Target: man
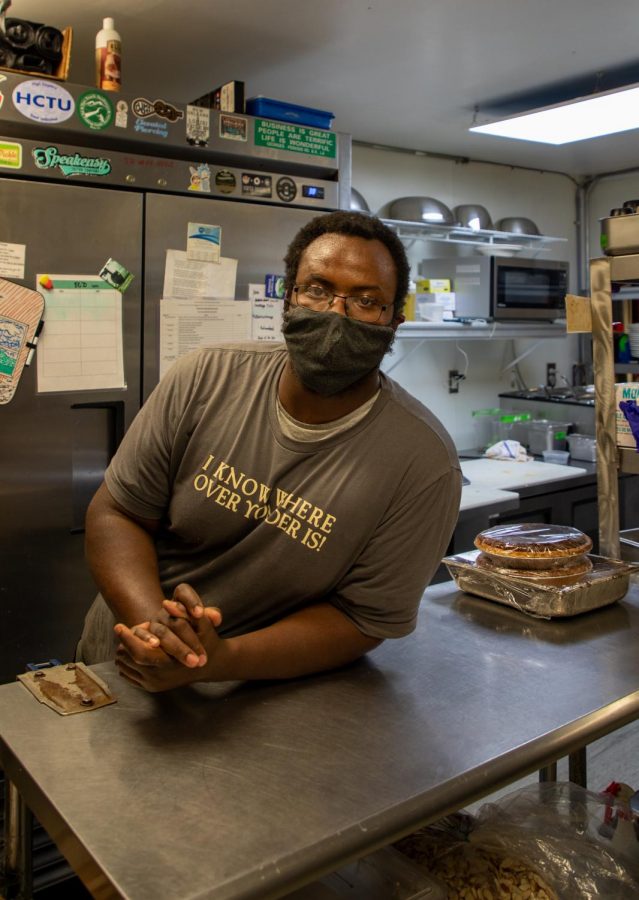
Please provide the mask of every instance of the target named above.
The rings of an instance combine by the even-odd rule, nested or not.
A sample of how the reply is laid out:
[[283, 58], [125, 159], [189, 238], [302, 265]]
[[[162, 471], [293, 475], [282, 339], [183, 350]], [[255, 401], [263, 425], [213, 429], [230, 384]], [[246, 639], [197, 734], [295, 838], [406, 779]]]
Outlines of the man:
[[421, 595], [445, 552], [457, 517], [461, 486], [459, 464], [450, 437], [432, 414], [378, 369], [400, 323], [410, 268], [397, 236], [377, 219], [351, 211], [318, 216], [302, 228], [287, 250], [284, 344], [224, 344], [199, 350], [183, 358], [166, 374], [128, 431], [87, 513], [87, 558], [101, 593], [87, 616], [78, 656], [91, 663], [114, 656], [122, 676], [149, 691], [165, 690], [195, 681], [288, 678], [344, 665], [373, 649], [385, 638], [400, 637], [412, 632]]

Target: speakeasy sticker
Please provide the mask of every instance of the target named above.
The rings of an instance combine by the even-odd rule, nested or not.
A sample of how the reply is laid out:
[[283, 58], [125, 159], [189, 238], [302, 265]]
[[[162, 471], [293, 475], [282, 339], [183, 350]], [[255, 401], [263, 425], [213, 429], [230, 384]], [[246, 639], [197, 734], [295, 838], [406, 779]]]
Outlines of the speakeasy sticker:
[[13, 105], [20, 114], [29, 119], [40, 124], [50, 124], [64, 122], [74, 114], [75, 104], [72, 96], [66, 89], [56, 82], [37, 80], [30, 80], [19, 83], [14, 89], [12, 96]]
[[102, 130], [108, 127], [114, 119], [114, 112], [113, 107], [109, 99], [104, 95], [95, 91], [89, 91], [82, 94], [77, 105], [77, 112], [80, 119], [86, 126], [93, 130]]
[[67, 154], [61, 154], [58, 148], [54, 146], [45, 147], [37, 147], [32, 152], [35, 164], [40, 169], [58, 169], [67, 177], [75, 175], [88, 175], [102, 177], [108, 175], [111, 171], [111, 162], [106, 158], [85, 156], [79, 153]]

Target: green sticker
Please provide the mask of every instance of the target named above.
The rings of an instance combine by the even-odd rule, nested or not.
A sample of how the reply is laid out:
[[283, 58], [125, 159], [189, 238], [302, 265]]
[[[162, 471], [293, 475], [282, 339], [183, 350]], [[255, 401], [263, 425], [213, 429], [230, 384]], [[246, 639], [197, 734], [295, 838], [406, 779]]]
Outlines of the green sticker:
[[58, 148], [54, 146], [47, 147], [37, 147], [32, 150], [32, 154], [36, 167], [43, 169], [53, 169], [58, 168], [65, 176], [84, 175], [103, 177], [111, 173], [111, 164], [108, 158], [85, 156], [77, 152], [70, 154], [61, 154]]
[[600, 236], [600, 245], [603, 251], [607, 248], [608, 244], [608, 239], [606, 235], [602, 233]]
[[336, 154], [336, 133], [327, 130], [289, 124], [272, 120], [255, 119], [254, 145], [320, 157], [327, 157], [334, 158]]
[[93, 130], [102, 130], [108, 127], [112, 123], [114, 116], [114, 109], [109, 99], [104, 95], [95, 91], [88, 91], [81, 95], [77, 104], [77, 113], [84, 125]]

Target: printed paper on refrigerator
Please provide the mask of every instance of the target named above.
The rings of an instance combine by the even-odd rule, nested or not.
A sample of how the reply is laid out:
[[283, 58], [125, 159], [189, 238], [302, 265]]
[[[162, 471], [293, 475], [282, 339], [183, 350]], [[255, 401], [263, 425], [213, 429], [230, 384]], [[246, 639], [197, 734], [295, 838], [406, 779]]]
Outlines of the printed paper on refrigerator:
[[[44, 327], [37, 350], [37, 388], [40, 393], [62, 391], [78, 391], [125, 388], [123, 355], [122, 312], [122, 295], [97, 276], [58, 274], [49, 276], [54, 288], [41, 291], [45, 300]], [[40, 275], [36, 275], [36, 284], [39, 288]]]

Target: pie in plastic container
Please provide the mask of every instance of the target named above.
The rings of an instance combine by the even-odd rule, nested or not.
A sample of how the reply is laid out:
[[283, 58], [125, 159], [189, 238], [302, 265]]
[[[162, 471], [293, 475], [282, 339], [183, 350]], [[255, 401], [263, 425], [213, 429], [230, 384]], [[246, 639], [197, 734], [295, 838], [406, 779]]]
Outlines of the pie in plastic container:
[[522, 523], [499, 525], [481, 532], [475, 538], [475, 545], [485, 556], [510, 569], [539, 570], [548, 570], [565, 566], [576, 557], [583, 556], [592, 549], [592, 540], [587, 535], [575, 528], [568, 526], [526, 522]]
[[582, 574], [570, 574], [569, 569], [564, 573], [561, 568], [551, 570], [557, 575], [548, 574], [548, 569], [539, 575], [533, 570], [506, 569], [505, 574], [486, 568], [485, 564], [478, 564], [479, 551], [475, 550], [444, 558], [443, 562], [446, 566], [458, 589], [470, 594], [511, 607], [536, 618], [570, 617], [611, 604], [623, 598], [628, 591], [630, 575], [639, 571], [639, 566], [619, 560], [596, 556], [587, 556], [593, 567]]

